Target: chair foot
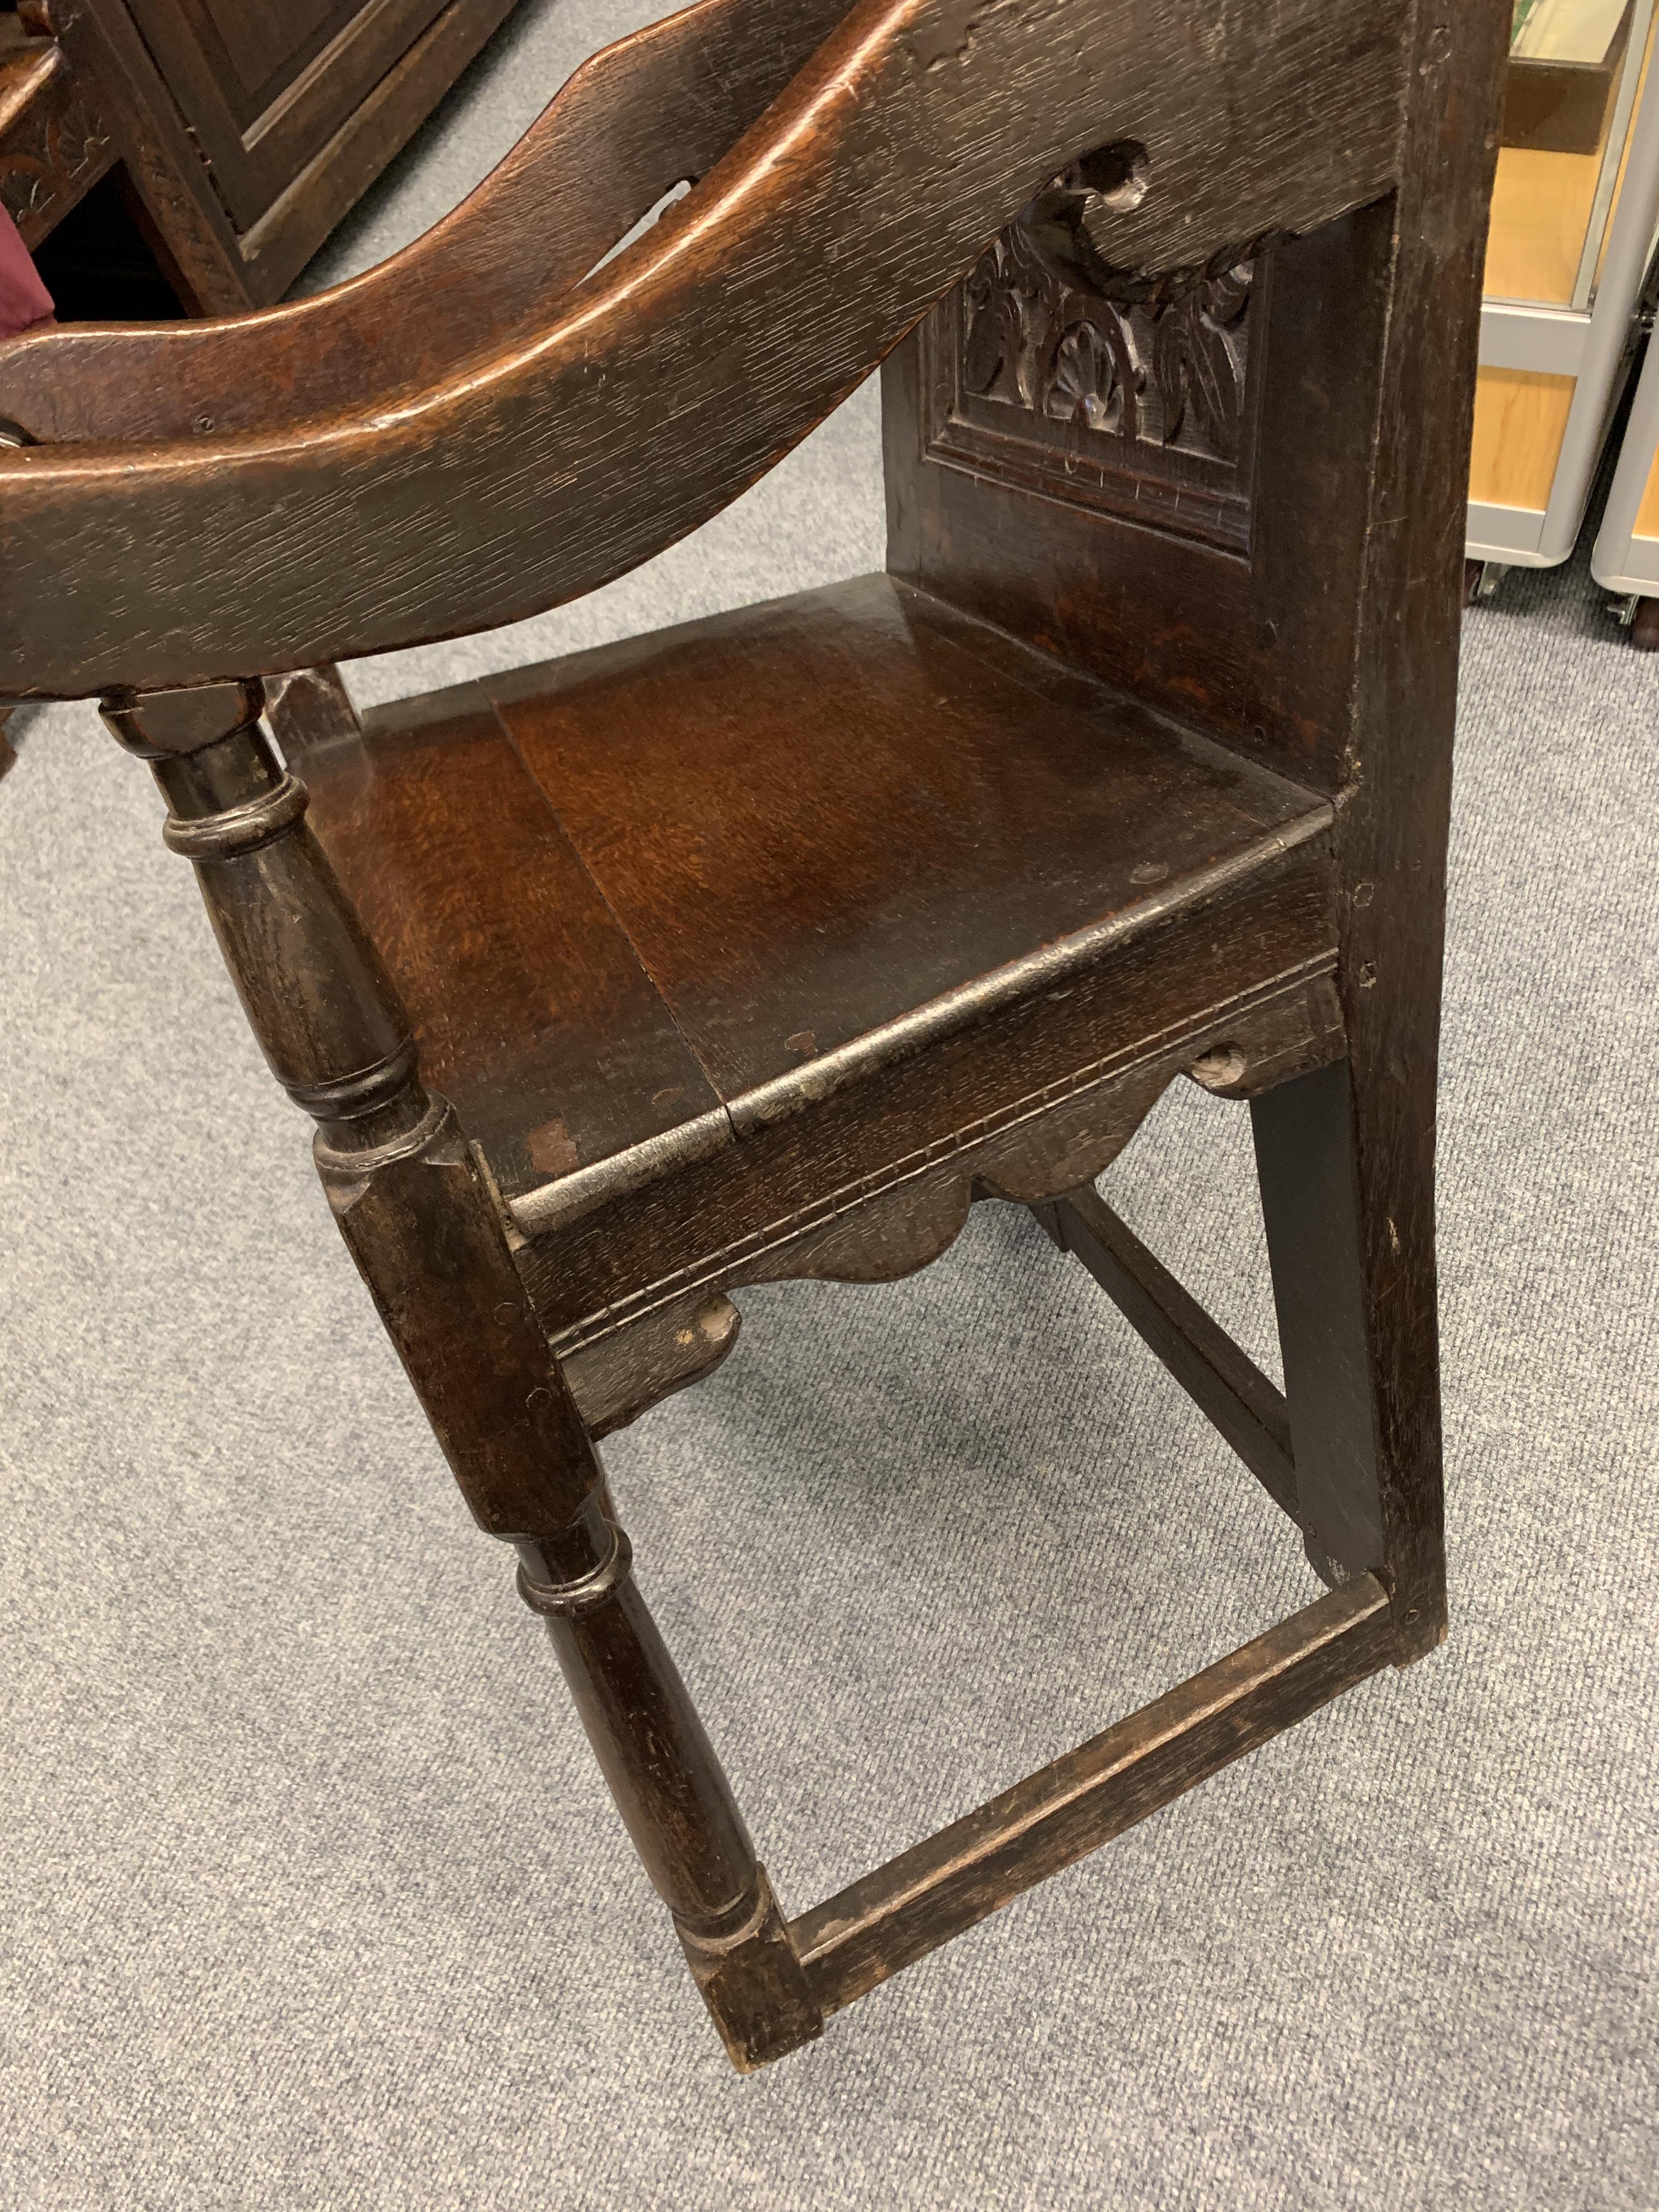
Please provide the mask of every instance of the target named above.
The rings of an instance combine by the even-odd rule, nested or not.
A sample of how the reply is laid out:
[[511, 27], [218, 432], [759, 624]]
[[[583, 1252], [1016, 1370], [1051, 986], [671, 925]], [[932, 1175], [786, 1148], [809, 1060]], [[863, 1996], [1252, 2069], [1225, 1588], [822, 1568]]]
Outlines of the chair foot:
[[743, 2074], [754, 2071], [821, 2035], [823, 2020], [763, 1867], [757, 1867], [756, 1886], [750, 1898], [729, 1912], [702, 1921], [676, 1914], [677, 1929], [691, 1972], [735, 2069]]

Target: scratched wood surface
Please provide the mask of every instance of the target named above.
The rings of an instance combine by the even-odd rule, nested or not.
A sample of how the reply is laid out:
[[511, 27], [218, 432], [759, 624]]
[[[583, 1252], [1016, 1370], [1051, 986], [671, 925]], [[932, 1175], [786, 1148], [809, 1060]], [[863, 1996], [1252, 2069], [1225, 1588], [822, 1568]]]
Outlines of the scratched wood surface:
[[[653, 1147], [672, 1132], [678, 1161], [794, 1113], [935, 1042], [1071, 986], [1142, 938], [1249, 890], [1301, 848], [1316, 858], [1331, 818], [1326, 803], [1087, 681], [1073, 685], [1034, 655], [908, 586], [877, 575], [373, 712], [357, 733], [296, 751], [317, 830], [411, 1009], [431, 1079], [459, 1103], [527, 1223], [541, 1217], [532, 1194], [557, 1182], [561, 1212], [578, 1211], [572, 1176]], [[1316, 891], [1290, 963], [1328, 951]], [[1029, 1045], [1015, 1072], [1023, 1082], [1048, 1065]]]
[[562, 1343], [583, 1413], [602, 1431], [714, 1364], [735, 1339], [729, 1289], [778, 1274], [895, 1275], [931, 1259], [961, 1228], [975, 1187], [1046, 1195], [1101, 1170], [1180, 1066], [1222, 1043], [1264, 1082], [1340, 1051], [1340, 1030], [1308, 984], [1334, 957], [1327, 804], [902, 584], [874, 576], [374, 712], [363, 725], [296, 713], [295, 763], [313, 791], [311, 819], [410, 1009], [428, 1079], [454, 1100], [530, 1243], [521, 1261], [544, 1321]]
[[[964, 608], [1200, 726], [1336, 801], [1335, 892], [1344, 951], [1336, 974], [1352, 1078], [1308, 1122], [1339, 1168], [1316, 1207], [1304, 1172], [1278, 1188], [1269, 1238], [1287, 1252], [1317, 1253], [1331, 1288], [1322, 1315], [1303, 1310], [1290, 1326], [1307, 1354], [1302, 1419], [1331, 1476], [1320, 1518], [1352, 1565], [1398, 1562], [1403, 1632], [1426, 1650], [1445, 1630], [1433, 1216], [1435, 1091], [1466, 457], [1470, 437], [1481, 264], [1496, 143], [1493, 95], [1506, 21], [1502, 0], [1433, 1], [1413, 23], [1407, 63], [1413, 96], [1395, 194], [1263, 255], [1248, 321], [1253, 407], [1240, 484], [1249, 511], [1243, 556], [1167, 515], [1115, 515], [1054, 477], [1033, 497], [1026, 465], [952, 466], [930, 407], [923, 334], [889, 362], [884, 392], [890, 567]], [[1057, 434], [1036, 410], [1006, 408], [1000, 451], [1040, 454]], [[1338, 1297], [1352, 1322], [1335, 1357], [1328, 1309]], [[1129, 465], [1155, 477], [1158, 456], [1146, 451]]]
[[[1349, 1042], [1363, 1326], [1373, 1384], [1358, 1418], [1373, 1431], [1384, 1547], [1404, 1653], [1431, 1651], [1447, 1631], [1435, 1223], [1435, 1140], [1446, 881], [1461, 614], [1460, 567], [1479, 330], [1478, 309], [1497, 135], [1492, 111], [1509, 10], [1484, 2], [1480, 6], [1434, 7], [1417, 26], [1412, 64], [1417, 74], [1392, 224], [1369, 215], [1361, 229], [1370, 305], [1364, 337], [1378, 355], [1377, 400], [1354, 640], [1351, 802], [1339, 811], [1340, 992]], [[1314, 240], [1296, 249], [1309, 283], [1331, 281]]]
[[601, 1161], [710, 1115], [714, 1142], [730, 1137], [720, 1101], [547, 802], [511, 746], [482, 691], [472, 687], [366, 717], [362, 738], [298, 752], [295, 759], [310, 789], [312, 824], [349, 889], [414, 1018], [426, 1079], [454, 1103], [470, 1134], [497, 1158], [513, 1154], [538, 1179]]
[[791, 1930], [825, 2014], [840, 2009], [1050, 1875], [1091, 1851], [1386, 1663], [1389, 1607], [1381, 1585], [1367, 1576], [1327, 1596], [799, 1917]]

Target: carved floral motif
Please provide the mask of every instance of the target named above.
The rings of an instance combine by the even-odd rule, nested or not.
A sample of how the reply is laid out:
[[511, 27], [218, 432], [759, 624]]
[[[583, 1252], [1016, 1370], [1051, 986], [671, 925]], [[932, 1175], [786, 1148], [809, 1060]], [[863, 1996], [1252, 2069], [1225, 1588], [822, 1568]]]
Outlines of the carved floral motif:
[[1173, 446], [1224, 462], [1237, 461], [1242, 437], [1245, 374], [1245, 325], [1257, 245], [1230, 249], [1200, 267], [1146, 277], [1109, 267], [1093, 246], [1085, 226], [1090, 195], [1062, 182], [1032, 203], [982, 256], [965, 283], [962, 386], [966, 393], [1108, 435]]
[[20, 112], [9, 116], [0, 142], [0, 201], [16, 222], [27, 245], [36, 246], [62, 211], [108, 164], [112, 147], [108, 131], [86, 97], [70, 87], [61, 58], [54, 55], [52, 74], [42, 73], [35, 94]]

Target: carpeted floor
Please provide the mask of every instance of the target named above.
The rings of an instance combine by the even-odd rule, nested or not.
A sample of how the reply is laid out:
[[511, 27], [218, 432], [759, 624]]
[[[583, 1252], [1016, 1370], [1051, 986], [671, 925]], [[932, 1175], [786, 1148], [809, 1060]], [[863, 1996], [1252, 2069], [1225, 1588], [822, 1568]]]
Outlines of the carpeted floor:
[[[1441, 1207], [1454, 1636], [1432, 1661], [1363, 1688], [856, 2007], [815, 2047], [751, 2081], [729, 2074], [499, 1552], [473, 1532], [319, 1201], [301, 1122], [270, 1083], [212, 950], [187, 869], [161, 851], [155, 794], [82, 708], [28, 715], [0, 803], [0, 1346], [3, 1346], [0, 1884], [0, 2203], [15, 2207], [543, 2208], [1114, 2207], [1247, 2212], [1278, 2208], [1650, 2208], [1658, 2202], [1655, 1664], [1659, 907], [1652, 868], [1659, 665], [1626, 649], [1582, 566], [1512, 584], [1468, 623], [1453, 860]], [[744, 1295], [744, 1340], [717, 1378], [618, 1437], [609, 1454], [642, 1575], [790, 1909], [796, 1910], [1308, 1600], [1315, 1587], [1271, 1508], [1102, 1299], [1022, 1216], [988, 1207], [939, 1266], [884, 1289], [795, 1285]], [[874, 399], [866, 392], [763, 488], [692, 543], [580, 608], [512, 633], [354, 669], [364, 700], [880, 564]], [[1267, 1363], [1272, 1333], [1244, 1114], [1183, 1089], [1166, 1100], [1108, 1180], [1119, 1205]], [[361, 265], [420, 228], [489, 165], [582, 52], [629, 23], [624, 8], [531, 3], [339, 246], [331, 268]]]

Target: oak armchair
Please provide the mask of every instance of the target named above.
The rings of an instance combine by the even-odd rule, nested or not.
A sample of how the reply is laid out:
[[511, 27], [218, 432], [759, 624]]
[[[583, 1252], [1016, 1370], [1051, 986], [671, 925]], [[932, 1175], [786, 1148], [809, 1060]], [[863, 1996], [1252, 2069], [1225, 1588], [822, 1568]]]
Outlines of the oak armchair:
[[[1505, 0], [705, 0], [591, 61], [474, 197], [405, 253], [329, 294], [225, 322], [40, 332], [0, 349], [1, 696], [98, 699], [115, 737], [153, 769], [250, 1019], [278, 1079], [313, 1117], [324, 1188], [477, 1521], [517, 1550], [519, 1594], [545, 1621], [604, 1773], [735, 2063], [767, 2063], [873, 1985], [1367, 1674], [1428, 1652], [1445, 1632], [1431, 1182], [1437, 1034], [1466, 460]], [[890, 1278], [937, 1257], [983, 1196], [1030, 1205], [1119, 1304], [1294, 1523], [1327, 1594], [1206, 1672], [800, 1917], [786, 1918], [631, 1573], [595, 1441], [712, 1370], [736, 1340], [735, 1288], [781, 1277]], [[884, 361], [888, 572], [356, 717], [327, 663], [515, 620], [614, 578], [714, 514]], [[1182, 1073], [1252, 1112], [1285, 1366], [1281, 1395], [1110, 1212], [1091, 1184]], [[693, 187], [617, 254], [615, 243], [685, 181]]]

